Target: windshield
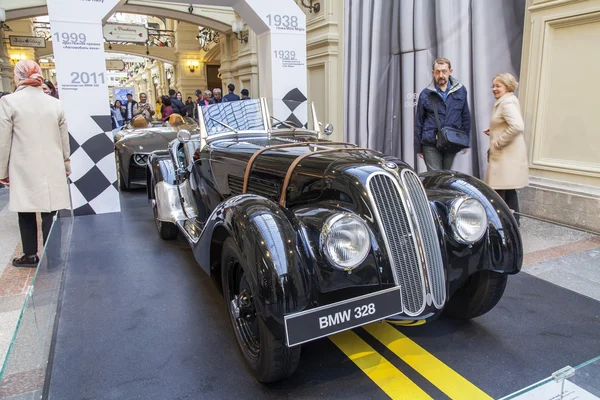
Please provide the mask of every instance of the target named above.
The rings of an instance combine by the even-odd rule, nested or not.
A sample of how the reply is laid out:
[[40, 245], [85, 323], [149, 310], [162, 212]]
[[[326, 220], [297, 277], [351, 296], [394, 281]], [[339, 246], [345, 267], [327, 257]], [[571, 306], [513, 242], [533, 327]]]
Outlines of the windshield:
[[207, 106], [199, 106], [203, 112], [204, 122], [209, 136], [221, 133], [234, 131], [248, 131], [255, 130], [264, 132], [267, 128], [264, 123], [260, 99], [245, 100], [229, 102], [224, 102], [216, 104], [211, 104]]

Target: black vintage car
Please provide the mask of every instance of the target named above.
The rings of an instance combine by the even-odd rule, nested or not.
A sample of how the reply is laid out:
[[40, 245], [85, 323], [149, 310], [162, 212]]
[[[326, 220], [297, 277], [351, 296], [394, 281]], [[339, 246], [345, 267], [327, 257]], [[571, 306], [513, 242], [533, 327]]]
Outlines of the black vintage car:
[[[154, 152], [148, 162], [148, 192], [161, 238], [174, 239], [180, 231], [188, 241], [201, 268], [220, 281], [232, 326], [243, 357], [257, 380], [268, 383], [292, 375], [299, 361], [300, 344], [382, 319], [408, 325], [432, 320], [442, 313], [455, 318], [471, 319], [490, 311], [502, 297], [509, 275], [520, 272], [523, 255], [521, 238], [512, 212], [497, 194], [478, 179], [452, 171], [418, 174], [402, 160], [350, 144], [321, 139], [321, 132], [300, 127], [289, 121], [274, 121], [265, 98], [212, 105], [201, 110], [198, 135], [182, 130], [167, 150]], [[313, 115], [312, 126], [320, 126]]]

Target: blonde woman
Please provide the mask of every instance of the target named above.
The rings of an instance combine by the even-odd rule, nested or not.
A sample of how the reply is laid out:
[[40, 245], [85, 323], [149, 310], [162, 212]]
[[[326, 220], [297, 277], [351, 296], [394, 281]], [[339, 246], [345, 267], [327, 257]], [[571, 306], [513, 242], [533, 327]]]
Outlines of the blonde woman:
[[492, 91], [496, 100], [492, 113], [489, 129], [484, 131], [490, 138], [489, 163], [485, 180], [488, 185], [497, 191], [509, 207], [516, 213], [515, 218], [519, 223], [519, 207], [517, 190], [528, 185], [528, 164], [526, 146], [523, 134], [524, 130], [524, 124], [518, 99], [514, 94], [518, 84], [514, 76], [508, 73], [502, 73], [495, 76], [492, 83]]

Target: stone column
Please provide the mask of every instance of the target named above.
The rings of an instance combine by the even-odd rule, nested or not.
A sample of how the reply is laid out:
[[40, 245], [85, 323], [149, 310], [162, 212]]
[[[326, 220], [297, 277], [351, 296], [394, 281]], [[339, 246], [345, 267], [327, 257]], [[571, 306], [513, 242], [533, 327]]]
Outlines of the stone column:
[[0, 91], [5, 92], [11, 92], [14, 90], [13, 77], [13, 68], [8, 57], [7, 49], [6, 45], [4, 41], [4, 33], [2, 29], [0, 29]]
[[[174, 66], [175, 80], [175, 86], [177, 90], [182, 92], [184, 100], [189, 96], [195, 97], [195, 90], [207, 87], [204, 63], [202, 61], [201, 49], [197, 37], [199, 28], [195, 25], [179, 22], [175, 34], [175, 45], [177, 61]], [[198, 63], [194, 68], [194, 72], [191, 72], [188, 64], [189, 62]]]
[[167, 82], [166, 78], [165, 67], [164, 63], [160, 61], [157, 61], [156, 66], [157, 64], [159, 81], [158, 90], [157, 88], [159, 97], [160, 96], [168, 94]]
[[147, 95], [148, 99], [147, 101], [151, 104], [154, 105], [154, 101], [155, 99], [154, 94], [152, 78], [152, 65], [149, 61], [148, 63], [147, 61], [145, 70], [143, 75], [146, 82], [145, 89], [144, 87], [144, 91]]
[[238, 83], [234, 80], [234, 76], [232, 66], [233, 61], [232, 58], [231, 44], [233, 33], [228, 33], [223, 35], [220, 43], [221, 59], [219, 71], [223, 85], [223, 93], [224, 95], [228, 93], [227, 85], [232, 82], [236, 87], [236, 91], [239, 93]]

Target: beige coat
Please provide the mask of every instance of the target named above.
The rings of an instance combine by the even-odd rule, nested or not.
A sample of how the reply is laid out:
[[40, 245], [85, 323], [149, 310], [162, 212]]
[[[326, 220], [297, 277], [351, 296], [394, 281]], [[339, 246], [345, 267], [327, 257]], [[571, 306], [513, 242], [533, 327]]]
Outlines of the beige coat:
[[524, 138], [524, 124], [517, 97], [512, 93], [507, 93], [496, 101], [492, 113], [489, 129], [490, 146], [489, 155], [489, 163], [485, 180], [488, 185], [494, 189], [502, 190], [523, 188], [528, 185], [528, 162], [526, 146]]
[[10, 178], [10, 195], [9, 210], [15, 212], [48, 212], [70, 207], [66, 171], [70, 172], [70, 153], [68, 131], [60, 101], [44, 93], [41, 87], [30, 87], [22, 86], [16, 92], [0, 98], [0, 179]]

